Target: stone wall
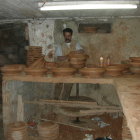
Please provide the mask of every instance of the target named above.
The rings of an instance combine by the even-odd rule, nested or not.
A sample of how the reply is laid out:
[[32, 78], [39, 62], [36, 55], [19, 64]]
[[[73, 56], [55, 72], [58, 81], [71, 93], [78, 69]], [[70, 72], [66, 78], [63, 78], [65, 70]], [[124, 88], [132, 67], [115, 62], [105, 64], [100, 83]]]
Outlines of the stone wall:
[[0, 25], [0, 66], [2, 66], [6, 64], [21, 63], [25, 63], [26, 57], [25, 50], [25, 46], [28, 45], [28, 41], [25, 38], [25, 28], [26, 24], [22, 23], [18, 23], [12, 24], [12, 23], [10, 24], [4, 24]]

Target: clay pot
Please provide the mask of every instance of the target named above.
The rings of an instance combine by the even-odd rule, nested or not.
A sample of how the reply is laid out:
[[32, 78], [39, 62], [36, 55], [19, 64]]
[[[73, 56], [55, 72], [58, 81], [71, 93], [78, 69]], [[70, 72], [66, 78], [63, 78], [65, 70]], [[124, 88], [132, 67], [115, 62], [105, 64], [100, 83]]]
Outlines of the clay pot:
[[121, 64], [113, 64], [115, 65], [107, 66], [106, 69], [106, 75], [113, 76], [118, 76], [122, 75], [122, 73], [125, 69], [125, 67]]
[[59, 125], [51, 122], [41, 122], [37, 127], [40, 139], [41, 140], [56, 140], [58, 138], [59, 134]]
[[12, 123], [7, 126], [8, 129], [6, 137], [7, 137], [7, 140], [18, 140], [16, 139], [21, 140], [28, 140], [27, 127], [26, 123], [22, 122], [15, 122], [17, 123]]
[[130, 66], [133, 67], [140, 68], [140, 62], [130, 62]]
[[57, 62], [57, 67], [68, 68], [72, 67], [71, 66], [69, 62], [59, 62], [58, 64]]
[[129, 60], [130, 58], [131, 62], [140, 62], [140, 57], [130, 57]]
[[85, 67], [85, 64], [71, 64], [72, 67], [78, 70]]
[[130, 70], [133, 74], [140, 74], [140, 66], [139, 68], [137, 67], [131, 67]]
[[54, 68], [57, 67], [57, 63], [53, 62], [46, 62], [45, 64], [45, 68], [49, 69], [49, 70]]
[[53, 75], [59, 77], [71, 76], [75, 74], [76, 70], [73, 68], [67, 68], [57, 67], [59, 68], [54, 68], [52, 71]]
[[81, 60], [83, 61], [79, 60], [73, 60], [75, 61], [70, 60], [70, 64], [74, 65], [73, 64], [75, 65], [78, 64], [76, 65], [85, 64], [85, 61]]
[[70, 63], [73, 68], [77, 69], [77, 70], [82, 68], [85, 67], [86, 61], [89, 56], [84, 53], [81, 53], [74, 51], [72, 52], [68, 55], [68, 56]]
[[20, 74], [23, 70], [25, 66], [26, 65], [20, 64], [14, 64], [12, 65], [6, 65], [3, 67], [1, 69], [3, 75], [13, 75]]
[[75, 60], [84, 61], [88, 58], [90, 57], [84, 53], [81, 53], [74, 51], [72, 52], [68, 55], [68, 58], [72, 61], [77, 61]]
[[84, 27], [84, 32], [87, 33], [96, 33], [97, 29], [96, 27]]
[[96, 67], [90, 68], [92, 67], [88, 68], [87, 67], [85, 68], [79, 70], [79, 71], [81, 74], [82, 75], [89, 78], [95, 78], [102, 77], [105, 71], [105, 69], [103, 68]]
[[47, 70], [43, 68], [37, 69], [25, 68], [24, 71], [27, 75], [38, 76], [42, 76], [46, 74]]

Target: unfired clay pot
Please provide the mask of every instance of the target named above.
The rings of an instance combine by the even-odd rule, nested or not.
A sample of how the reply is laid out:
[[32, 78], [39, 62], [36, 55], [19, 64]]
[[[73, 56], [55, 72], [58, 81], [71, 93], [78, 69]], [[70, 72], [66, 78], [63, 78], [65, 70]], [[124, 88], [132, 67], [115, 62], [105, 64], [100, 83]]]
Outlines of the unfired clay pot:
[[3, 67], [1, 69], [3, 75], [13, 75], [20, 74], [23, 70], [25, 66], [26, 65], [20, 64], [14, 64], [12, 65], [6, 65]]
[[38, 69], [40, 68], [36, 69], [26, 68], [24, 70], [27, 75], [38, 76], [42, 76], [46, 74], [47, 73], [47, 69], [43, 68]]
[[130, 59], [129, 57], [130, 61], [135, 62], [140, 62], [140, 57], [130, 57]]
[[7, 135], [6, 134], [7, 140], [28, 140], [27, 127], [26, 123], [22, 122], [15, 122], [17, 123], [13, 123], [9, 124], [7, 128], [8, 128]]
[[137, 67], [131, 67], [130, 70], [133, 74], [140, 74], [140, 66], [139, 68]]
[[59, 125], [51, 122], [42, 122], [37, 126], [39, 127], [37, 127], [40, 139], [41, 140], [56, 140], [58, 138], [59, 134]]
[[133, 67], [140, 68], [140, 62], [130, 62], [130, 66]]
[[76, 70], [77, 69], [72, 68], [68, 68], [64, 67], [65, 68], [59, 67], [58, 68], [54, 68], [52, 71], [53, 75], [59, 77], [71, 76], [75, 74]]
[[125, 67], [121, 64], [112, 64], [114, 65], [107, 66], [106, 69], [106, 75], [112, 76], [116, 77], [114, 76], [118, 76], [122, 75], [122, 74], [125, 69]]
[[84, 53], [75, 52], [71, 52], [68, 56], [71, 66], [77, 69], [77, 70], [82, 68], [85, 67], [86, 61], [89, 56]]
[[88, 68], [87, 67], [85, 68], [79, 70], [79, 71], [81, 74], [82, 75], [89, 78], [95, 78], [102, 77], [105, 71], [105, 70], [106, 69], [97, 67], [91, 68], [92, 67]]

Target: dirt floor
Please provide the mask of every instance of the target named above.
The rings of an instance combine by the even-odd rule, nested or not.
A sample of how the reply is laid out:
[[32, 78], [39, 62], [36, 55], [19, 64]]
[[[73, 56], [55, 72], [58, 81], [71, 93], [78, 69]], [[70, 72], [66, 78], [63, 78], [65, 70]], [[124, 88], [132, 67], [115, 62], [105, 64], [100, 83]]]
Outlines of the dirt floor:
[[[69, 124], [69, 125], [59, 124], [60, 130], [60, 135], [58, 139], [56, 140], [83, 140], [85, 138], [85, 134], [91, 134], [95, 137], [93, 138], [103, 137], [111, 135], [111, 136], [113, 139], [114, 140], [122, 140], [121, 136], [122, 132], [122, 117], [117, 116], [113, 116], [109, 114], [104, 114], [102, 115], [95, 116], [84, 118], [85, 119], [81, 118], [80, 117], [81, 123], [76, 124], [72, 122], [73, 123], [69, 123], [67, 120], [67, 124]], [[92, 124], [90, 120], [94, 118], [100, 118], [104, 123], [109, 124], [111, 125], [107, 126], [106, 126], [102, 128], [99, 125], [98, 127], [98, 122], [94, 120], [92, 120]], [[93, 128], [94, 129], [90, 130], [92, 128], [88, 128], [88, 123], [84, 120], [89, 120], [92, 126], [93, 123]], [[39, 140], [38, 135], [35, 139], [35, 137], [33, 138], [32, 136], [32, 140]], [[84, 124], [87, 127], [85, 128], [84, 129]], [[38, 133], [35, 132], [33, 135]], [[69, 126], [70, 124], [72, 126]], [[61, 124], [60, 120], [59, 121]], [[64, 120], [63, 121], [64, 123]]]

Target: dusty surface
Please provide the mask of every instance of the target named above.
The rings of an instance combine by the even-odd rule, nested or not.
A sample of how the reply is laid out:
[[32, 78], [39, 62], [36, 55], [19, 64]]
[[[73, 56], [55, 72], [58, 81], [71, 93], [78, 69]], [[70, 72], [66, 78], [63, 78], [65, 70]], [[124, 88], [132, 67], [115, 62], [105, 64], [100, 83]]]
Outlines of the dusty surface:
[[[40, 82], [44, 82], [46, 85], [45, 81], [48, 82], [52, 82], [59, 82], [60, 81], [66, 83], [71, 79], [70, 83], [71, 82], [80, 83], [80, 82], [84, 83], [83, 79], [84, 80], [89, 83], [93, 84], [95, 83], [102, 84], [106, 82], [113, 85], [117, 91], [117, 96], [118, 94], [123, 110], [124, 114], [125, 114], [128, 125], [132, 134], [133, 140], [137, 140], [138, 136], [139, 138], [140, 127], [139, 123], [140, 119], [139, 120], [140, 112], [140, 106], [139, 102], [140, 96], [139, 89], [140, 91], [140, 80], [138, 75], [132, 75], [128, 76], [113, 78], [106, 78], [90, 79], [76, 78], [78, 77], [69, 78], [69, 80], [65, 78], [56, 78], [51, 79], [46, 77], [40, 77]], [[9, 103], [7, 106], [8, 107], [9, 111], [8, 110], [6, 111], [4, 106], [3, 110], [5, 115], [4, 120], [6, 123], [4, 124], [8, 123], [5, 121], [12, 121], [16, 119], [16, 100], [16, 99], [11, 97], [16, 96], [17, 96], [17, 89], [20, 89], [21, 92], [21, 87], [23, 87], [23, 83], [21, 83], [18, 81], [14, 82], [14, 84], [13, 85], [13, 81], [5, 81], [4, 84], [4, 88], [3, 93], [6, 97], [6, 99], [9, 98], [10, 103], [15, 104], [13, 105], [11, 106]], [[29, 107], [25, 109], [29, 109], [30, 111], [27, 111], [26, 114], [34, 115], [35, 112], [30, 112], [35, 110], [29, 108], [32, 106], [27, 106]], [[18, 76], [17, 76], [17, 80], [27, 80], [22, 77]], [[10, 100], [11, 98], [14, 99], [14, 102], [11, 102]], [[9, 113], [13, 113], [12, 116], [7, 115], [7, 114], [11, 114]], [[28, 100], [29, 98], [30, 97], [28, 93]], [[37, 107], [35, 106], [33, 107], [37, 109]], [[6, 102], [3, 103], [6, 105]], [[13, 109], [15, 112], [12, 112]], [[24, 91], [24, 95], [26, 94]], [[13, 77], [8, 77], [11, 78]], [[20, 84], [22, 85], [17, 85]]]
[[[91, 134], [95, 137], [94, 138], [107, 136], [111, 135], [113, 139], [114, 140], [121, 140], [122, 126], [122, 117], [114, 118], [111, 116], [107, 114], [103, 114], [105, 115], [101, 115], [89, 117], [85, 118], [85, 119], [91, 123], [91, 118], [98, 117], [99, 117], [106, 123], [110, 124], [110, 126], [107, 126], [103, 128], [98, 127], [98, 125], [96, 121], [92, 121], [93, 127], [94, 125], [94, 130], [90, 130], [84, 128], [83, 126], [83, 130], [81, 126], [81, 128], [76, 127], [72, 127], [77, 124], [72, 123], [74, 124], [73, 125], [73, 126], [72, 126], [67, 125], [59, 124], [60, 130], [60, 134], [58, 139], [56, 140], [83, 140], [84, 137], [85, 139], [85, 134]], [[87, 123], [82, 120], [84, 119], [81, 119], [81, 124], [84, 123], [82, 124], [88, 125]], [[36, 137], [32, 137], [32, 140], [37, 140], [40, 138]], [[37, 133], [31, 133], [34, 135]], [[80, 124], [79, 125], [80, 127]]]

